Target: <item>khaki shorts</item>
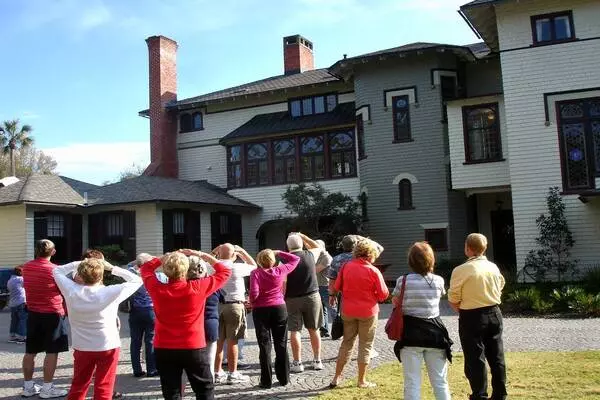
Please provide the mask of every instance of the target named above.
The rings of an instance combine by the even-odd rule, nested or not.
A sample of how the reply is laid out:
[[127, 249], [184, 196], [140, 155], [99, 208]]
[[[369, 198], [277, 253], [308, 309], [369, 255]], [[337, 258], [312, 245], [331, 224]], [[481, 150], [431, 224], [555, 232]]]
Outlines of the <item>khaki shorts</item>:
[[219, 339], [222, 340], [228, 339], [229, 340], [237, 340], [245, 338], [246, 324], [246, 313], [244, 304], [233, 303], [231, 304], [220, 304], [219, 309]]
[[286, 299], [286, 303], [288, 315], [288, 330], [293, 332], [302, 330], [303, 325], [308, 329], [317, 329], [322, 325], [323, 313], [321, 298], [318, 291], [308, 295], [300, 297]]

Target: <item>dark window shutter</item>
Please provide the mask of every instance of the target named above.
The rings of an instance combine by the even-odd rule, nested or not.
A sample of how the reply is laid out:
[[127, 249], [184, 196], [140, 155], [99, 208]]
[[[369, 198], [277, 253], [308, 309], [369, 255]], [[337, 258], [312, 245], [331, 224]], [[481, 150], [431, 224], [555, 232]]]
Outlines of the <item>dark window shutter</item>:
[[188, 210], [186, 214], [185, 223], [185, 229], [189, 248], [194, 249], [200, 249], [201, 247], [200, 219], [200, 212], [198, 211]]
[[218, 245], [222, 243], [221, 239], [220, 228], [220, 217], [221, 213], [217, 212], [212, 212], [211, 215], [211, 236], [212, 248], [214, 248]]
[[242, 222], [240, 214], [229, 214], [229, 230], [231, 235], [231, 239], [230, 239], [232, 243], [243, 247], [242, 238]]
[[78, 214], [72, 214], [71, 218], [70, 231], [70, 235], [68, 239], [71, 245], [70, 260], [76, 260], [80, 257], [83, 252], [82, 245], [82, 215]]
[[136, 255], [136, 226], [135, 211], [123, 211], [123, 227], [122, 248], [127, 255], [127, 259], [130, 260], [135, 259]]
[[34, 212], [34, 241], [40, 240], [46, 238], [47, 234], [47, 225], [46, 214], [41, 212]]
[[163, 230], [163, 251], [164, 253], [174, 250], [173, 220], [173, 210], [162, 210]]
[[104, 219], [102, 214], [89, 214], [88, 217], [88, 246], [91, 248], [95, 248], [103, 245]]

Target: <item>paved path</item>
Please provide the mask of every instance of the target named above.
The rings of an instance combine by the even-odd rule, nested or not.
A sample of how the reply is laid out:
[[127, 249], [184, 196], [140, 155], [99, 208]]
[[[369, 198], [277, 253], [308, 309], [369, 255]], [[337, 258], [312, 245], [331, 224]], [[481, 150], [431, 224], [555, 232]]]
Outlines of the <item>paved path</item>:
[[[596, 349], [600, 351], [600, 343], [592, 332], [600, 332], [600, 319], [581, 320], [577, 319], [568, 319], [506, 318], [505, 323], [505, 351], [562, 351]], [[252, 377], [250, 383], [245, 385], [217, 385], [217, 398], [230, 400], [245, 399], [305, 399], [323, 391], [333, 376], [339, 341], [323, 340], [323, 361], [326, 369], [322, 371], [313, 371], [308, 368], [302, 374], [292, 374], [291, 384], [286, 387], [275, 387], [269, 390], [256, 390], [259, 378], [258, 353], [253, 328], [248, 333], [247, 345], [244, 350], [245, 359], [250, 365], [250, 369], [243, 371]], [[158, 378], [135, 379], [131, 375], [132, 371], [129, 362], [127, 316], [122, 314], [123, 327], [122, 338], [123, 346], [117, 383], [117, 389], [125, 394], [127, 398], [156, 398], [160, 396]], [[20, 367], [24, 346], [2, 342], [0, 346], [0, 400], [16, 398], [19, 394], [22, 383], [22, 376]], [[387, 305], [382, 307], [375, 347], [381, 355], [372, 361], [373, 366], [395, 360], [392, 350], [392, 343], [387, 339], [383, 330], [385, 319], [391, 308]], [[72, 375], [73, 362], [71, 353], [64, 353], [60, 359], [55, 381], [60, 387], [68, 388]], [[453, 350], [460, 351], [457, 328], [457, 317], [445, 307], [443, 314], [445, 322], [455, 343]], [[10, 316], [5, 310], [0, 313], [0, 338], [6, 337]], [[355, 358], [348, 365], [345, 376], [350, 378], [356, 376], [356, 363]], [[311, 358], [310, 345], [305, 337], [303, 343], [305, 362]], [[36, 371], [36, 378], [40, 381], [39, 367]], [[38, 365], [43, 360], [38, 355]], [[188, 386], [188, 396], [192, 395]]]

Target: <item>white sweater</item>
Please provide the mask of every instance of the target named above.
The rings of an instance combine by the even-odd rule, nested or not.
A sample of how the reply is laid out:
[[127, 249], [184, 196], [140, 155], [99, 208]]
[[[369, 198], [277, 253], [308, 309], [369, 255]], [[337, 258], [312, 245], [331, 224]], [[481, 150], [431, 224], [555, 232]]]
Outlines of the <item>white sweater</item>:
[[118, 305], [134, 293], [142, 284], [141, 278], [135, 274], [119, 267], [113, 267], [112, 274], [125, 279], [125, 283], [108, 286], [99, 285], [95, 286], [84, 286], [73, 281], [67, 275], [75, 271], [80, 262], [74, 262], [54, 268], [53, 272], [54, 278], [66, 302], [72, 338], [72, 347], [77, 350], [84, 351], [103, 351], [118, 348], [121, 344], [117, 325], [118, 311]]

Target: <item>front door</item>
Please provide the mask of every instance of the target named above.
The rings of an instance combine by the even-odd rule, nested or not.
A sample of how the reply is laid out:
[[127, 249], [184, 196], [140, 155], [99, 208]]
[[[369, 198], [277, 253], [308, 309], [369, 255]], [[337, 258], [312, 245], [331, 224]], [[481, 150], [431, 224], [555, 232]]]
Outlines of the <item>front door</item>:
[[516, 271], [516, 257], [515, 240], [513, 214], [511, 210], [497, 210], [491, 212], [491, 220], [494, 262], [504, 271]]
[[242, 226], [241, 215], [239, 214], [228, 212], [211, 212], [211, 240], [213, 249], [217, 246], [224, 243], [230, 243], [236, 245], [242, 246]]

